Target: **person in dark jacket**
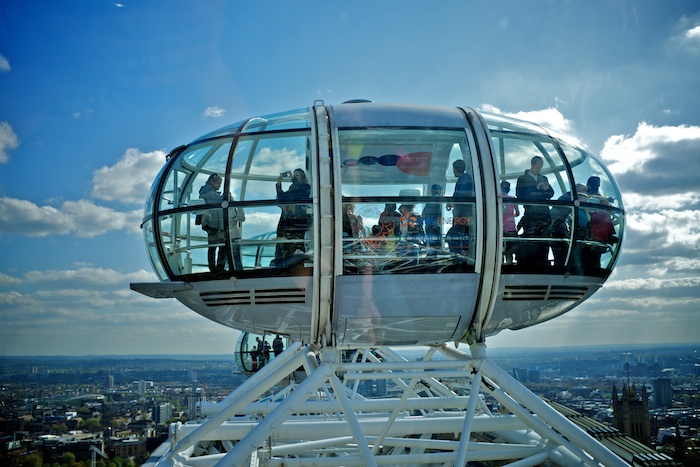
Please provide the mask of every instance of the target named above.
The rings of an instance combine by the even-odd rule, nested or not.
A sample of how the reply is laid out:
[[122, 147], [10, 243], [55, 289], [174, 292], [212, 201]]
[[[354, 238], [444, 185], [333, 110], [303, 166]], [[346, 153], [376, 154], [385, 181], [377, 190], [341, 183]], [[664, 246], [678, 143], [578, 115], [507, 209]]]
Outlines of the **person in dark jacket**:
[[[551, 216], [549, 206], [542, 204], [527, 204], [526, 201], [545, 201], [552, 198], [554, 191], [548, 182], [548, 178], [540, 173], [544, 163], [543, 158], [535, 155], [531, 160], [531, 168], [518, 178], [516, 186], [516, 197], [523, 201], [524, 213], [518, 227], [523, 229], [522, 237], [540, 239], [549, 235], [548, 230], [551, 223]], [[540, 266], [548, 264], [548, 243], [538, 239], [537, 241], [522, 242], [518, 259], [518, 263], [523, 265]]]
[[[303, 240], [311, 222], [311, 217], [307, 211], [311, 194], [311, 188], [305, 172], [298, 167], [293, 174], [292, 182], [286, 192], [281, 188], [282, 177], [278, 177], [276, 185], [277, 200], [283, 202], [281, 206], [282, 211], [277, 229], [277, 240]], [[277, 244], [275, 258], [275, 262], [278, 267], [284, 264], [284, 260], [298, 252], [305, 253], [305, 243], [301, 242], [286, 242]], [[300, 203], [289, 203], [292, 201], [307, 201]]]

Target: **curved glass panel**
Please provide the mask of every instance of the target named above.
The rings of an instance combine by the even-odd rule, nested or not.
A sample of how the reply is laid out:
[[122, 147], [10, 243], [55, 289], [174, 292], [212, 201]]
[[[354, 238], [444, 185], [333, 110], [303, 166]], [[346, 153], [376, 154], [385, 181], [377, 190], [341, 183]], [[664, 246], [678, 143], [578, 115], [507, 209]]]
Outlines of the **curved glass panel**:
[[[213, 276], [257, 274], [309, 274], [313, 259], [311, 250], [313, 244], [310, 157], [309, 130], [241, 136], [232, 152], [232, 137], [212, 139], [191, 145], [181, 152], [162, 175], [165, 179], [160, 191], [154, 198], [158, 200], [156, 224], [165, 264], [161, 265], [161, 270], [168, 271], [171, 277], [201, 275], [203, 279]], [[155, 250], [150, 257], [160, 263]], [[226, 171], [232, 153], [231, 171]], [[303, 175], [296, 178], [297, 171]]]
[[223, 137], [228, 136], [232, 136], [238, 131], [245, 121], [241, 121], [234, 123], [218, 129], [204, 135], [200, 137], [193, 141], [193, 143], [204, 140], [209, 139]]
[[620, 238], [622, 226], [620, 194], [614, 180], [598, 160], [584, 150], [542, 134], [544, 130], [524, 122], [510, 122], [506, 117], [488, 116], [486, 120], [490, 129], [501, 181], [501, 194], [504, 200], [503, 224], [504, 234], [504, 264], [508, 272], [560, 273], [564, 271], [578, 275], [606, 276], [614, 264], [618, 241], [613, 239], [599, 261], [594, 247], [604, 247], [599, 240], [593, 240], [590, 235], [591, 221], [590, 203], [605, 203], [609, 214], [615, 219], [615, 238]]
[[143, 234], [147, 247], [148, 257], [155, 273], [161, 281], [166, 280], [168, 277], [161, 263], [155, 238], [153, 227], [153, 220], [146, 220], [143, 225]]
[[280, 113], [272, 114], [261, 117], [255, 117], [248, 120], [241, 131], [243, 133], [280, 131], [283, 130], [308, 129], [311, 127], [311, 114], [308, 108], [304, 108]]
[[254, 372], [259, 370], [282, 352], [288, 345], [287, 339], [277, 334], [270, 334], [262, 335], [245, 332], [240, 336], [236, 345], [236, 361], [240, 369], [247, 372]]
[[544, 128], [534, 123], [494, 114], [491, 114], [480, 112], [484, 118], [490, 131], [502, 131], [536, 135], [541, 135], [547, 133]]
[[575, 183], [585, 186], [585, 191], [589, 196], [605, 198], [610, 206], [623, 208], [620, 191], [611, 175], [597, 159], [589, 153], [579, 148], [574, 147], [564, 143], [560, 144], [571, 166], [571, 169], [574, 176]]
[[343, 274], [383, 274], [453, 272], [473, 271], [476, 249], [473, 240], [476, 232], [474, 164], [466, 133], [462, 130], [447, 130], [380, 128], [339, 130], [338, 135], [340, 166], [343, 199], [341, 217], [343, 245]]
[[166, 172], [168, 166], [166, 163], [161, 169], [156, 177], [153, 182], [151, 188], [149, 195], [144, 206], [144, 220], [153, 214], [154, 204], [158, 196], [158, 188], [160, 181], [164, 176]]

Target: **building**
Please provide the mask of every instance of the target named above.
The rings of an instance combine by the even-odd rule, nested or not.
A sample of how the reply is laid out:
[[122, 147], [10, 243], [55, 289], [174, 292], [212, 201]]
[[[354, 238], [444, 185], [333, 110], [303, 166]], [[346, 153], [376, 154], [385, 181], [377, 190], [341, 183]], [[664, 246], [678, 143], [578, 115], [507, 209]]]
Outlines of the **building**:
[[513, 368], [512, 370], [512, 374], [514, 378], [520, 382], [524, 382], [523, 383], [528, 381], [528, 370], [524, 368]]
[[645, 386], [642, 387], [642, 393], [640, 398], [634, 385], [628, 386], [624, 384], [619, 399], [617, 389], [613, 384], [612, 393], [612, 398], [614, 425], [619, 431], [636, 440], [647, 445], [651, 445], [651, 427], [649, 413], [648, 395]]
[[673, 403], [672, 396], [672, 387], [670, 378], [657, 378], [651, 381], [654, 395], [654, 404], [656, 408], [671, 408]]
[[173, 414], [173, 407], [171, 403], [163, 403], [152, 406], [152, 418], [155, 423], [159, 425], [165, 424], [167, 422], [172, 418]]
[[197, 419], [201, 417], [201, 413], [199, 403], [205, 401], [206, 399], [202, 397], [194, 395], [190, 395], [188, 398], [188, 406], [187, 410], [189, 419], [193, 420]]
[[111, 446], [109, 450], [111, 455], [110, 457], [120, 457], [126, 459], [130, 457], [137, 457], [141, 455], [145, 455], [147, 451], [146, 446], [146, 438], [144, 437], [132, 436], [127, 438], [114, 438], [110, 440]]

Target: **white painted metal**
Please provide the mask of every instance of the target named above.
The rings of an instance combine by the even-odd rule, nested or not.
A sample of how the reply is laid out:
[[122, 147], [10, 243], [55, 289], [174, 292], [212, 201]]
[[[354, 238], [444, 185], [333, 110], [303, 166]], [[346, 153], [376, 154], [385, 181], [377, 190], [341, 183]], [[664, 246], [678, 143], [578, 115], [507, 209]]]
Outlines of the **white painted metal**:
[[[176, 424], [171, 430], [171, 443], [174, 448], [159, 461], [160, 466], [229, 466], [248, 465], [271, 466], [464, 465], [469, 462], [502, 461], [514, 466], [533, 466], [548, 462], [552, 465], [621, 467], [628, 465], [492, 363], [486, 356], [485, 346], [478, 344], [471, 346], [471, 356], [445, 344], [428, 349], [422, 361], [408, 361], [389, 348], [365, 349], [354, 362], [341, 362], [341, 352], [332, 347], [316, 348], [295, 343], [217, 404], [206, 404], [203, 411], [207, 418], [198, 423]], [[370, 381], [381, 387], [386, 384], [389, 398], [361, 396], [360, 381]], [[484, 397], [492, 397], [509, 410], [507, 415], [487, 409]], [[294, 370], [303, 365], [307, 376], [302, 382], [292, 381]], [[276, 387], [275, 394], [265, 398]]]

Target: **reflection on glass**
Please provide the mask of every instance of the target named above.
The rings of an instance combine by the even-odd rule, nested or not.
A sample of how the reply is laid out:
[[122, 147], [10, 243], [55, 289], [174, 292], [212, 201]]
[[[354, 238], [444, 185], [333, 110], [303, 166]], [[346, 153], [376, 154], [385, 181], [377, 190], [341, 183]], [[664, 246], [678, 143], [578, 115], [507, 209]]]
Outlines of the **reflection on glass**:
[[[423, 214], [430, 204], [436, 205], [441, 213], [444, 209], [446, 198], [440, 197], [440, 202], [421, 203], [409, 202], [399, 204], [392, 202], [382, 204], [368, 203], [344, 203], [343, 226], [343, 256], [344, 274], [400, 274], [413, 273], [461, 272], [474, 271], [473, 217], [456, 218], [448, 210], [446, 216], [431, 218], [431, 230], [426, 229], [426, 219]], [[456, 209], [473, 210], [473, 203], [451, 203]]]
[[473, 178], [474, 167], [465, 131], [392, 128], [372, 128], [366, 129], [341, 130], [338, 134], [343, 200], [339, 224], [342, 231], [343, 274], [392, 274], [473, 271], [476, 253], [474, 204], [476, 196]]

